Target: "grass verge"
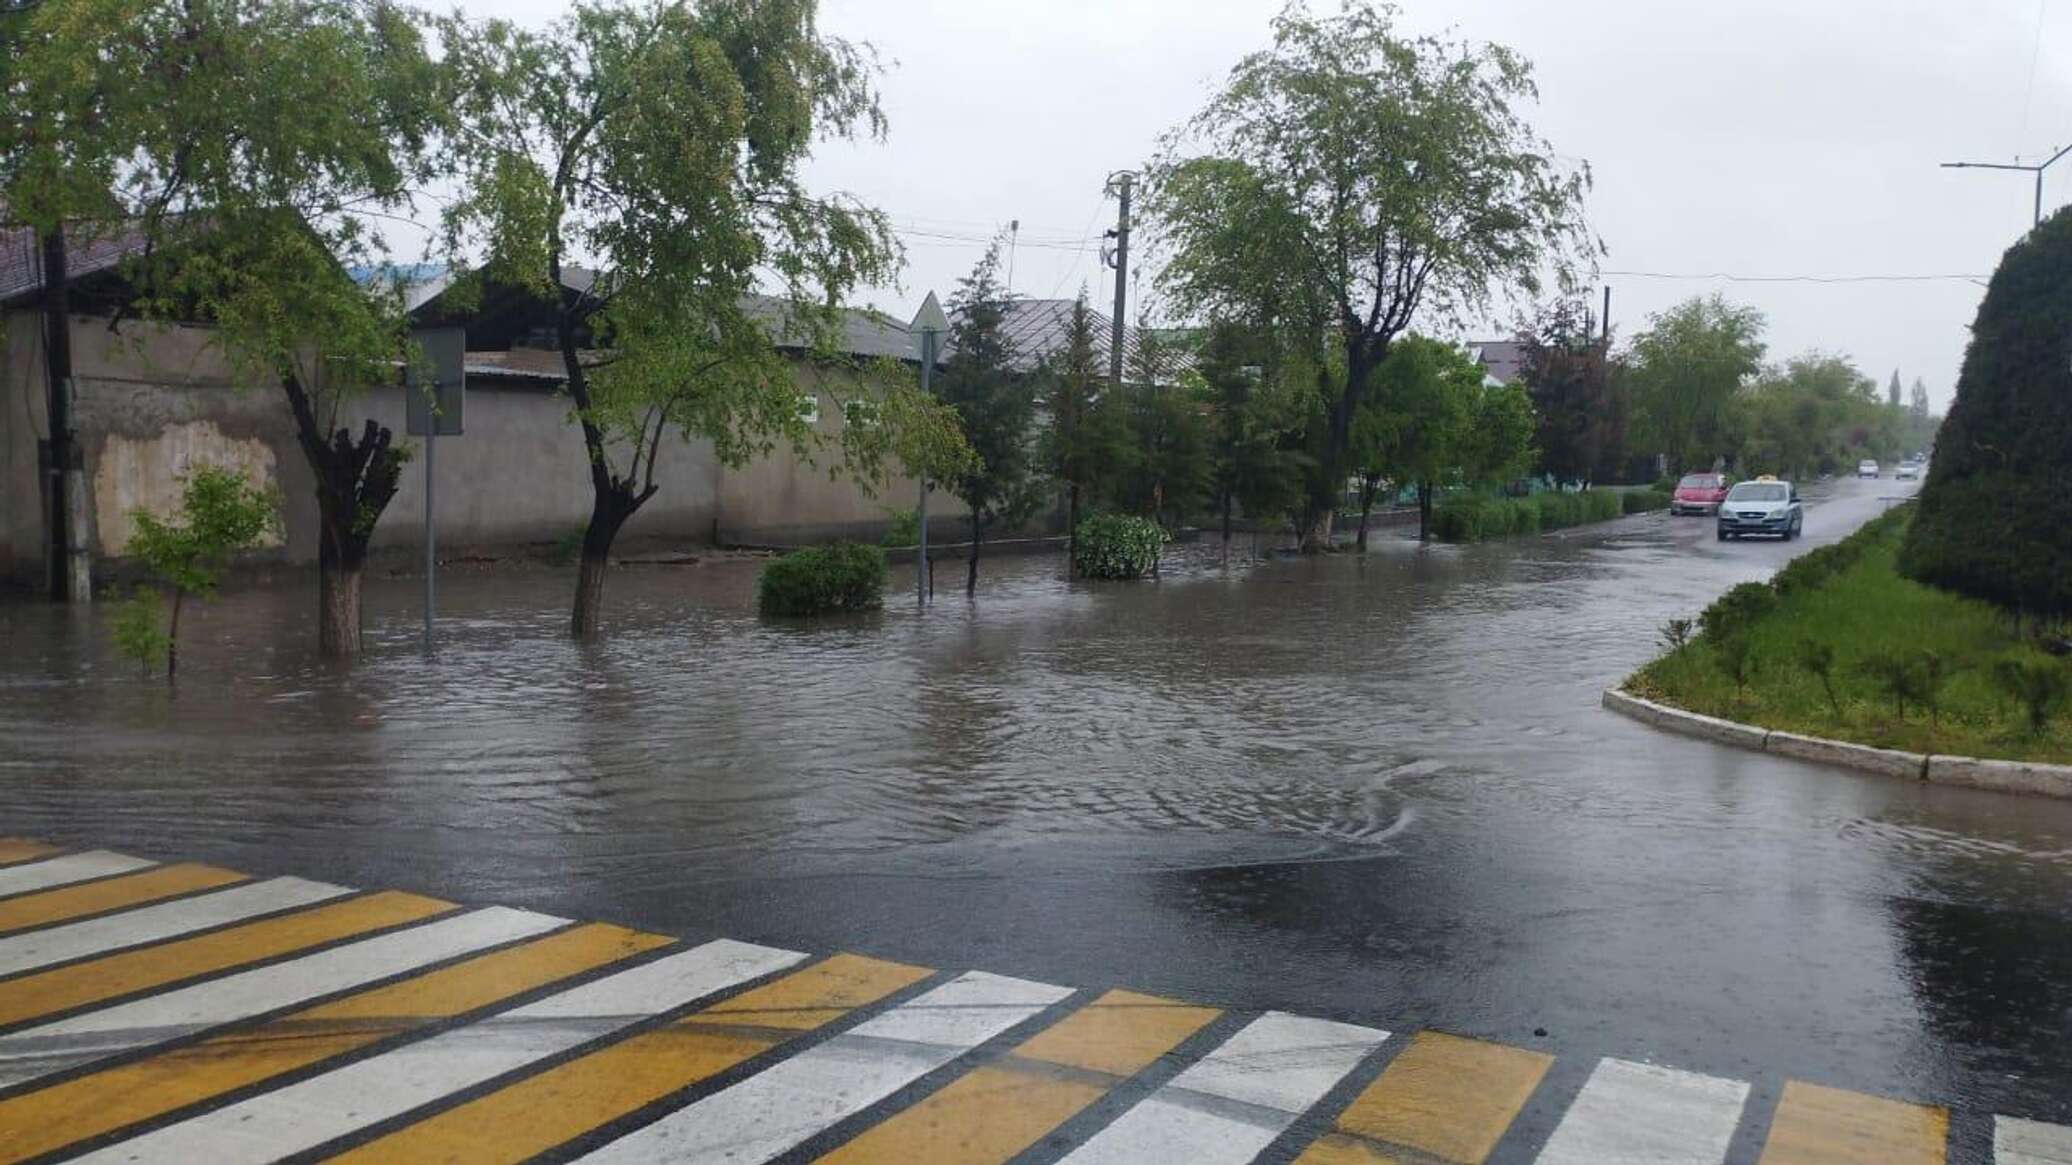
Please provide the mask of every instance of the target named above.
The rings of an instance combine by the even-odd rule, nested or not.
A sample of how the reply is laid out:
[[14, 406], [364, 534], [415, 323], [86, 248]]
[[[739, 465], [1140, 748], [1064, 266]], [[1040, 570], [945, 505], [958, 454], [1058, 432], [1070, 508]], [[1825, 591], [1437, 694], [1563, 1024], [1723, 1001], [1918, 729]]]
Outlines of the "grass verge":
[[2010, 617], [1991, 606], [1901, 578], [1894, 565], [1910, 508], [1885, 514], [1840, 543], [1804, 554], [1766, 583], [1741, 584], [1720, 598], [1696, 622], [1674, 621], [1662, 631], [1667, 652], [1627, 680], [1626, 691], [1676, 707], [1774, 729], [1916, 752], [2072, 763], [2072, 667], [2021, 640]]

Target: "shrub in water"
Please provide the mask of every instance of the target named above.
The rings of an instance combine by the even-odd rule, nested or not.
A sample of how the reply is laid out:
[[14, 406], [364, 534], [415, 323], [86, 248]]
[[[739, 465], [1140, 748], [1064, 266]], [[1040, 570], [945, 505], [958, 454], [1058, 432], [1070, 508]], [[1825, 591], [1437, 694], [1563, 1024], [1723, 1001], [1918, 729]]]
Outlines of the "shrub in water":
[[883, 548], [849, 543], [838, 543], [800, 550], [784, 556], [767, 565], [759, 578], [758, 607], [764, 615], [793, 616], [876, 609], [881, 606], [888, 572]]
[[1145, 518], [1098, 513], [1081, 522], [1073, 538], [1074, 570], [1082, 577], [1102, 579], [1138, 579], [1151, 570], [1159, 560], [1167, 535], [1158, 523]]

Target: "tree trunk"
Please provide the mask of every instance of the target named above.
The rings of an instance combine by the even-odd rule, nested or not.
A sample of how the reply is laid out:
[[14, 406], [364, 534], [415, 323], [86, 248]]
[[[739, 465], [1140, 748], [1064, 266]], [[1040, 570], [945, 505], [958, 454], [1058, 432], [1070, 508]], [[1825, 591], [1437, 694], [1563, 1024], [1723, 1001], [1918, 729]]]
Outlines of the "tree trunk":
[[1367, 477], [1362, 480], [1360, 495], [1360, 515], [1357, 528], [1356, 541], [1356, 551], [1364, 555], [1368, 547], [1368, 524], [1373, 502], [1378, 491], [1379, 477]]
[[362, 648], [361, 597], [362, 566], [357, 561], [348, 566], [336, 561], [328, 550], [319, 556], [319, 646], [321, 655], [341, 658], [357, 656]]
[[404, 458], [392, 445], [392, 431], [369, 418], [357, 439], [343, 427], [327, 434], [317, 418], [314, 405], [292, 365], [277, 370], [296, 422], [298, 439], [315, 476], [319, 515], [319, 651], [327, 657], [354, 657], [361, 651], [360, 598], [361, 574], [372, 532], [397, 490]]
[[983, 526], [978, 512], [975, 508], [970, 517], [971, 535], [971, 542], [968, 555], [966, 597], [974, 597], [978, 575]]
[[1418, 488], [1419, 522], [1419, 541], [1430, 541], [1432, 536], [1431, 528], [1432, 506], [1432, 485], [1429, 481], [1419, 483]]
[[619, 531], [643, 500], [622, 489], [614, 488], [595, 496], [591, 516], [585, 530], [571, 621], [571, 636], [577, 639], [593, 639], [601, 629], [602, 601], [611, 548]]
[[1331, 546], [1334, 511], [1328, 507], [1318, 510], [1312, 506], [1311, 511], [1304, 515], [1300, 532], [1299, 550], [1305, 554], [1319, 554], [1327, 552]]
[[1233, 493], [1225, 490], [1221, 499], [1221, 539], [1223, 544], [1225, 557], [1227, 558], [1232, 537], [1233, 511]]
[[169, 680], [174, 678], [177, 668], [178, 639], [180, 618], [185, 592], [175, 587], [174, 598], [170, 617], [167, 646], [167, 675]]

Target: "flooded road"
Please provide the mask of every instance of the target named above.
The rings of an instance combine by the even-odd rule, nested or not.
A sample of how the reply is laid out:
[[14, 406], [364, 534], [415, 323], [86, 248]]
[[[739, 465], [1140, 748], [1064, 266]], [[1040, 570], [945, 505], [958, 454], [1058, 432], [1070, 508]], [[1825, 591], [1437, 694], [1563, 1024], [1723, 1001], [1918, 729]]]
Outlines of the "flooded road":
[[2072, 1102], [2072, 804], [1859, 776], [1657, 733], [1599, 710], [1598, 693], [1654, 654], [1657, 627], [1878, 513], [1895, 483], [1844, 481], [1811, 496], [1804, 544], [1714, 543], [1709, 520], [1646, 516], [1555, 536], [1460, 549], [1385, 539], [1368, 557], [1219, 563], [1210, 546], [1183, 547], [1157, 584], [1068, 585], [1055, 558], [990, 560], [976, 603], [949, 589], [921, 616], [899, 571], [884, 614], [809, 625], [769, 625], [752, 614], [753, 562], [620, 569], [610, 581], [608, 640], [585, 648], [561, 639], [570, 579], [549, 572], [443, 576], [440, 650], [421, 651], [415, 581], [369, 583], [370, 657], [348, 669], [313, 659], [312, 596], [302, 587], [239, 591], [187, 619], [178, 689], [142, 680], [107, 647], [106, 614], [0, 605], [0, 832], [552, 910], [558, 914], [1081, 983], [1119, 983], [1203, 1001], [1477, 1035], [1558, 1052], [1652, 1058], [1774, 1087], [1782, 1075], [2065, 1122]]

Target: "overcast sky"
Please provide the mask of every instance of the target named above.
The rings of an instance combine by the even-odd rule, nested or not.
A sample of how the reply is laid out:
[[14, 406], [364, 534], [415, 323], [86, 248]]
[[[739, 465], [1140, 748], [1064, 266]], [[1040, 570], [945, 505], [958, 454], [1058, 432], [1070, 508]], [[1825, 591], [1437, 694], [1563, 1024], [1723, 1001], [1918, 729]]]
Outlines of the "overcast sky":
[[[1947, 402], [1982, 287], [1962, 279], [1898, 283], [1735, 283], [1714, 279], [1651, 279], [1618, 272], [1776, 276], [1985, 275], [2029, 223], [2033, 186], [2028, 174], [1939, 170], [1941, 160], [2035, 160], [2072, 139], [2072, 0], [1405, 0], [1403, 26], [1507, 44], [1535, 62], [1542, 101], [1529, 117], [1562, 157], [1588, 163], [1595, 177], [1587, 217], [1606, 245], [1615, 334], [1630, 337], [1654, 310], [1715, 289], [1766, 312], [1773, 360], [1814, 348], [1846, 354], [1882, 384], [1894, 369], [1925, 380], [1939, 409]], [[905, 319], [929, 288], [948, 294], [981, 254], [984, 236], [1020, 220], [1012, 286], [1018, 294], [1071, 296], [1085, 283], [1104, 306], [1113, 290], [1096, 252], [1116, 208], [1101, 192], [1109, 172], [1142, 165], [1162, 132], [1196, 111], [1239, 56], [1265, 45], [1278, 0], [823, 0], [824, 31], [873, 43], [885, 59], [886, 142], [824, 146], [807, 171], [818, 190], [849, 190], [887, 211], [903, 234], [909, 262], [901, 287], [872, 289], [863, 298]], [[468, 0], [469, 11], [542, 23], [560, 10], [533, 0]], [[2072, 199], [2072, 156], [2045, 183], [2045, 211]]]

